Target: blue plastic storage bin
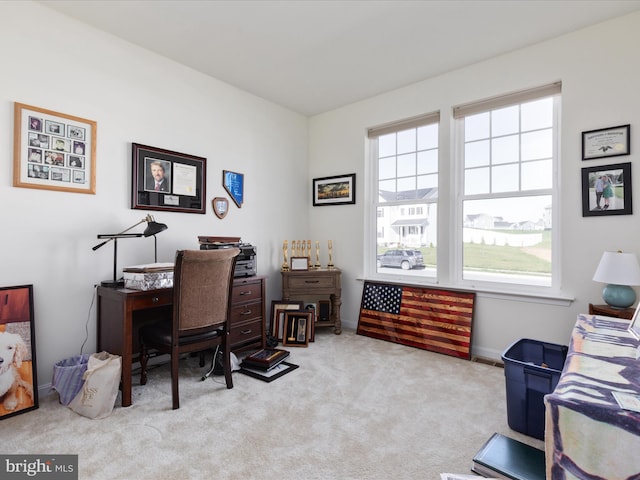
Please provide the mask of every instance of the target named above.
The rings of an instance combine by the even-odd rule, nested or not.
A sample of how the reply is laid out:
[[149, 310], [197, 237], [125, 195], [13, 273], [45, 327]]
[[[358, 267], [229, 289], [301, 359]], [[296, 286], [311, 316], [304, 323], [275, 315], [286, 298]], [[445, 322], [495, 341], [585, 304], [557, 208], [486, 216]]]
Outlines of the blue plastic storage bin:
[[512, 344], [502, 355], [505, 371], [507, 414], [509, 428], [519, 432], [543, 440], [545, 428], [545, 417], [544, 396], [552, 392], [556, 387], [566, 359], [568, 347], [529, 339], [521, 339]]

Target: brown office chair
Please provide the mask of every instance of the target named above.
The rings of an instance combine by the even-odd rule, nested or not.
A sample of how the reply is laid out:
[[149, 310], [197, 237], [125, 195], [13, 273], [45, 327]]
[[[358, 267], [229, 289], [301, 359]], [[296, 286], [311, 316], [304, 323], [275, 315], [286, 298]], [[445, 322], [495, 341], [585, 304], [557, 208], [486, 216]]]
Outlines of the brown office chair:
[[142, 327], [139, 332], [140, 345], [141, 377], [140, 382], [143, 386], [147, 381], [147, 365], [150, 347], [161, 353], [169, 353], [171, 357], [171, 374], [173, 409], [179, 409], [178, 376], [178, 365], [180, 353], [199, 352], [222, 345], [224, 372], [227, 388], [232, 388], [229, 336], [229, 318], [231, 307], [231, 293], [234, 267], [239, 250], [234, 248], [213, 250], [183, 250], [177, 252], [174, 270], [173, 314], [172, 319], [165, 319]]

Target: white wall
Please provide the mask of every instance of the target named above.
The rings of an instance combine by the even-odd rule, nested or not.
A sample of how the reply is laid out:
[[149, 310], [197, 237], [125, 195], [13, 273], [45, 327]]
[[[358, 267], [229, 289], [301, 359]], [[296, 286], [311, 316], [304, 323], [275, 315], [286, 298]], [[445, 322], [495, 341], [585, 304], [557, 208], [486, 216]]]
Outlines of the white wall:
[[[307, 237], [307, 204], [298, 200], [309, 197], [307, 165], [307, 119], [299, 115], [100, 32], [33, 2], [0, 2], [0, 172], [0, 286], [34, 284], [38, 385], [49, 385], [54, 362], [79, 353], [88, 327], [88, 340], [83, 353], [96, 351], [94, 285], [112, 277], [113, 249], [108, 245], [94, 252], [91, 247], [98, 243], [97, 234], [118, 232], [142, 219], [149, 211], [131, 209], [131, 142], [140, 143], [207, 158], [207, 215], [170, 212], [150, 212], [170, 229], [158, 235], [159, 261], [171, 261], [177, 248], [198, 248], [197, 235], [239, 236], [258, 247], [258, 274], [267, 275], [268, 300], [280, 298], [281, 288], [279, 272], [282, 240]], [[96, 196], [12, 187], [13, 102], [18, 102], [97, 121], [97, 191]], [[210, 203], [214, 196], [227, 196], [222, 186], [222, 169], [245, 173], [245, 202], [240, 210], [232, 203], [228, 215], [222, 221], [213, 214]], [[153, 262], [153, 239], [122, 240], [118, 244], [119, 266]]]
[[[640, 67], [637, 46], [640, 42], [640, 14], [635, 13], [525, 49], [520, 50], [314, 117], [310, 121], [310, 152], [309, 173], [311, 177], [357, 173], [357, 205], [313, 208], [310, 217], [310, 236], [332, 235], [336, 246], [336, 261], [344, 270], [343, 312], [348, 324], [356, 325], [363, 282], [357, 280], [364, 275], [361, 239], [364, 235], [365, 219], [364, 191], [367, 153], [365, 131], [369, 127], [439, 110], [441, 114], [441, 162], [447, 162], [452, 152], [452, 106], [560, 80], [563, 84], [562, 95], [561, 154], [559, 222], [562, 238], [560, 249], [563, 277], [562, 292], [576, 300], [568, 305], [551, 302], [532, 302], [480, 294], [477, 299], [473, 330], [473, 350], [475, 354], [498, 358], [510, 343], [523, 337], [566, 344], [577, 314], [587, 311], [588, 303], [602, 303], [600, 292], [602, 285], [590, 281], [603, 251], [618, 249], [639, 253], [640, 224], [637, 215], [583, 218], [581, 203], [581, 168], [632, 161], [632, 181], [637, 185], [640, 172], [636, 160], [640, 136], [640, 94]], [[631, 156], [581, 162], [581, 131], [631, 123]], [[447, 227], [447, 216], [440, 213], [440, 231]], [[441, 194], [441, 208], [451, 208]], [[451, 180], [443, 176], [440, 181], [446, 186]]]

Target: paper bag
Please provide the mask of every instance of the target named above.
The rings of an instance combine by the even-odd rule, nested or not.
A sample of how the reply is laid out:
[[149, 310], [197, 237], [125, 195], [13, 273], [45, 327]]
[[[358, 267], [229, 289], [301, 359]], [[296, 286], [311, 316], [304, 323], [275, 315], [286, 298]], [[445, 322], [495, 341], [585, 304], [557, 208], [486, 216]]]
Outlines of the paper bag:
[[113, 355], [103, 350], [103, 352], [91, 354], [88, 362], [87, 369], [83, 377], [84, 383], [82, 388], [68, 406], [77, 413], [90, 418], [104, 418], [112, 412], [118, 392], [121, 376], [121, 356]]

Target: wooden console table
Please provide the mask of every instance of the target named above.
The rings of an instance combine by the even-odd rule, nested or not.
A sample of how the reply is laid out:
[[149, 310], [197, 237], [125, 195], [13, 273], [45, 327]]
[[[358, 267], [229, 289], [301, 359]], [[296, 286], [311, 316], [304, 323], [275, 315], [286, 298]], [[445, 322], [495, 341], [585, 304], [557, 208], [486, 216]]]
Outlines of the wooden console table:
[[[122, 376], [121, 380], [122, 406], [126, 407], [132, 405], [132, 362], [137, 361], [139, 346], [138, 331], [141, 326], [164, 317], [170, 318], [172, 314], [173, 296], [173, 288], [143, 291], [128, 289], [117, 289], [99, 286], [97, 290], [97, 350], [122, 356]], [[259, 276], [234, 278], [232, 294], [232, 309], [230, 313], [230, 342], [232, 351], [264, 348], [266, 331], [264, 308], [265, 302], [265, 278]]]
[[341, 319], [340, 315], [341, 299], [341, 270], [337, 268], [329, 268], [305, 271], [282, 271], [282, 293], [284, 301], [303, 299], [309, 297], [329, 296], [330, 302], [330, 316], [328, 320], [324, 321], [317, 321], [315, 327], [333, 327], [336, 335], [341, 334]]

